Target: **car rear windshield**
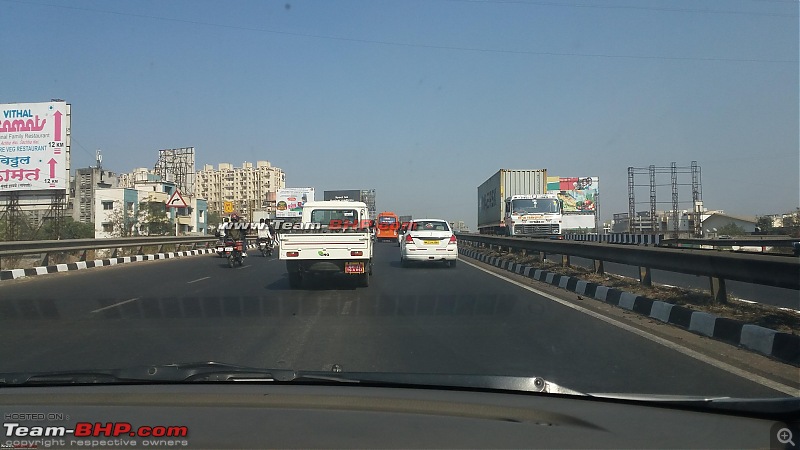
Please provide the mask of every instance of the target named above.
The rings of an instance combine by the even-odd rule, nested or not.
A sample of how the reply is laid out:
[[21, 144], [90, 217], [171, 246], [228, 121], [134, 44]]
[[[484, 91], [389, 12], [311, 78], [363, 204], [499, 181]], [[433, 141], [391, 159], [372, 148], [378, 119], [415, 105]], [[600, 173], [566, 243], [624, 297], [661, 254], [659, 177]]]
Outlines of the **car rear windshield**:
[[446, 222], [442, 221], [418, 221], [414, 223], [412, 229], [416, 231], [449, 231], [449, 226]]

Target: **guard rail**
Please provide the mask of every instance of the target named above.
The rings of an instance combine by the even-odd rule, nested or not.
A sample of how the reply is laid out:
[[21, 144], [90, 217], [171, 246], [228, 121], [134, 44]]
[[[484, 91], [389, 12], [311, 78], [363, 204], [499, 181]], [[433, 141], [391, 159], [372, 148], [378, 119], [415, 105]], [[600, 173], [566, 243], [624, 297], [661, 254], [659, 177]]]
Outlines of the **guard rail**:
[[89, 250], [113, 249], [112, 258], [117, 256], [118, 249], [138, 247], [137, 254], [141, 254], [144, 247], [158, 246], [158, 253], [163, 252], [164, 246], [175, 245], [179, 250], [183, 245], [195, 249], [199, 247], [206, 248], [218, 240], [213, 236], [159, 236], [155, 237], [136, 237], [96, 239], [47, 240], [35, 241], [8, 241], [0, 242], [0, 263], [3, 259], [29, 255], [42, 255], [41, 266], [48, 266], [51, 254], [69, 252], [82, 252], [79, 258], [80, 261], [85, 261]]
[[519, 251], [540, 253], [540, 259], [545, 259], [547, 254], [562, 255], [562, 265], [568, 266], [570, 256], [581, 257], [594, 260], [594, 270], [602, 274], [604, 261], [639, 266], [640, 282], [644, 285], [651, 285], [651, 269], [709, 277], [712, 297], [716, 302], [727, 302], [725, 280], [730, 280], [800, 290], [800, 259], [758, 254], [742, 254], [704, 251], [691, 249], [661, 248], [602, 243], [595, 243], [545, 239], [535, 240], [459, 233], [458, 237], [461, 242], [470, 242], [479, 246], [497, 246]]

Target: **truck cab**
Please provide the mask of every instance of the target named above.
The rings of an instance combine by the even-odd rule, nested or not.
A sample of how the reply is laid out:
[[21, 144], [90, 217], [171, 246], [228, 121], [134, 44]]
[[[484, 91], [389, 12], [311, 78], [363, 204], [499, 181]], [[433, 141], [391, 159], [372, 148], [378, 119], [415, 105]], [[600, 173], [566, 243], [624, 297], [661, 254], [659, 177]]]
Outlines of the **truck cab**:
[[507, 235], [514, 236], [548, 237], [559, 236], [561, 232], [563, 204], [556, 194], [538, 194], [534, 195], [516, 195], [506, 198], [504, 208], [504, 222]]
[[356, 278], [360, 286], [368, 286], [372, 270], [374, 222], [369, 219], [367, 206], [364, 202], [346, 201], [313, 201], [303, 205], [301, 222], [295, 224], [289, 229], [282, 228], [278, 238], [279, 246], [279, 259], [285, 261], [291, 288], [298, 288], [305, 278], [313, 276], [328, 276], [340, 274]]

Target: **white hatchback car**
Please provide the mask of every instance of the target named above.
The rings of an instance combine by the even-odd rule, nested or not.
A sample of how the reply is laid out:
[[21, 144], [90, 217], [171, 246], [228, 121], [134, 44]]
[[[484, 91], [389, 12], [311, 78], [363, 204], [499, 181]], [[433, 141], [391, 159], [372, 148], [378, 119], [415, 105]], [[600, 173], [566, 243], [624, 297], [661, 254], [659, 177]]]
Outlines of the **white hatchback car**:
[[451, 267], [455, 267], [458, 259], [457, 239], [448, 222], [440, 219], [417, 219], [411, 221], [407, 230], [403, 235], [401, 242], [400, 257], [401, 264], [405, 267], [411, 261], [443, 261]]

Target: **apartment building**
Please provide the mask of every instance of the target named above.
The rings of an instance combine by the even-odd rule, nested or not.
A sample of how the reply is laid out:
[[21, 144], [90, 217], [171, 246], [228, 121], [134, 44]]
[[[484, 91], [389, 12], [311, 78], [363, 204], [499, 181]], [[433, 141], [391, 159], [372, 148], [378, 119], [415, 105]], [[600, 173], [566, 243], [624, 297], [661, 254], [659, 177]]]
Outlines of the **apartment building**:
[[256, 212], [266, 212], [269, 216], [274, 217], [276, 196], [277, 190], [285, 188], [285, 175], [281, 169], [273, 166], [267, 161], [258, 161], [254, 164], [246, 162], [240, 167], [235, 167], [229, 163], [220, 163], [216, 170], [213, 165], [205, 165], [202, 170], [197, 172], [196, 183], [196, 193], [198, 197], [206, 199], [209, 212], [215, 212], [221, 215], [225, 214], [225, 204], [229, 203], [236, 212], [248, 216]]

